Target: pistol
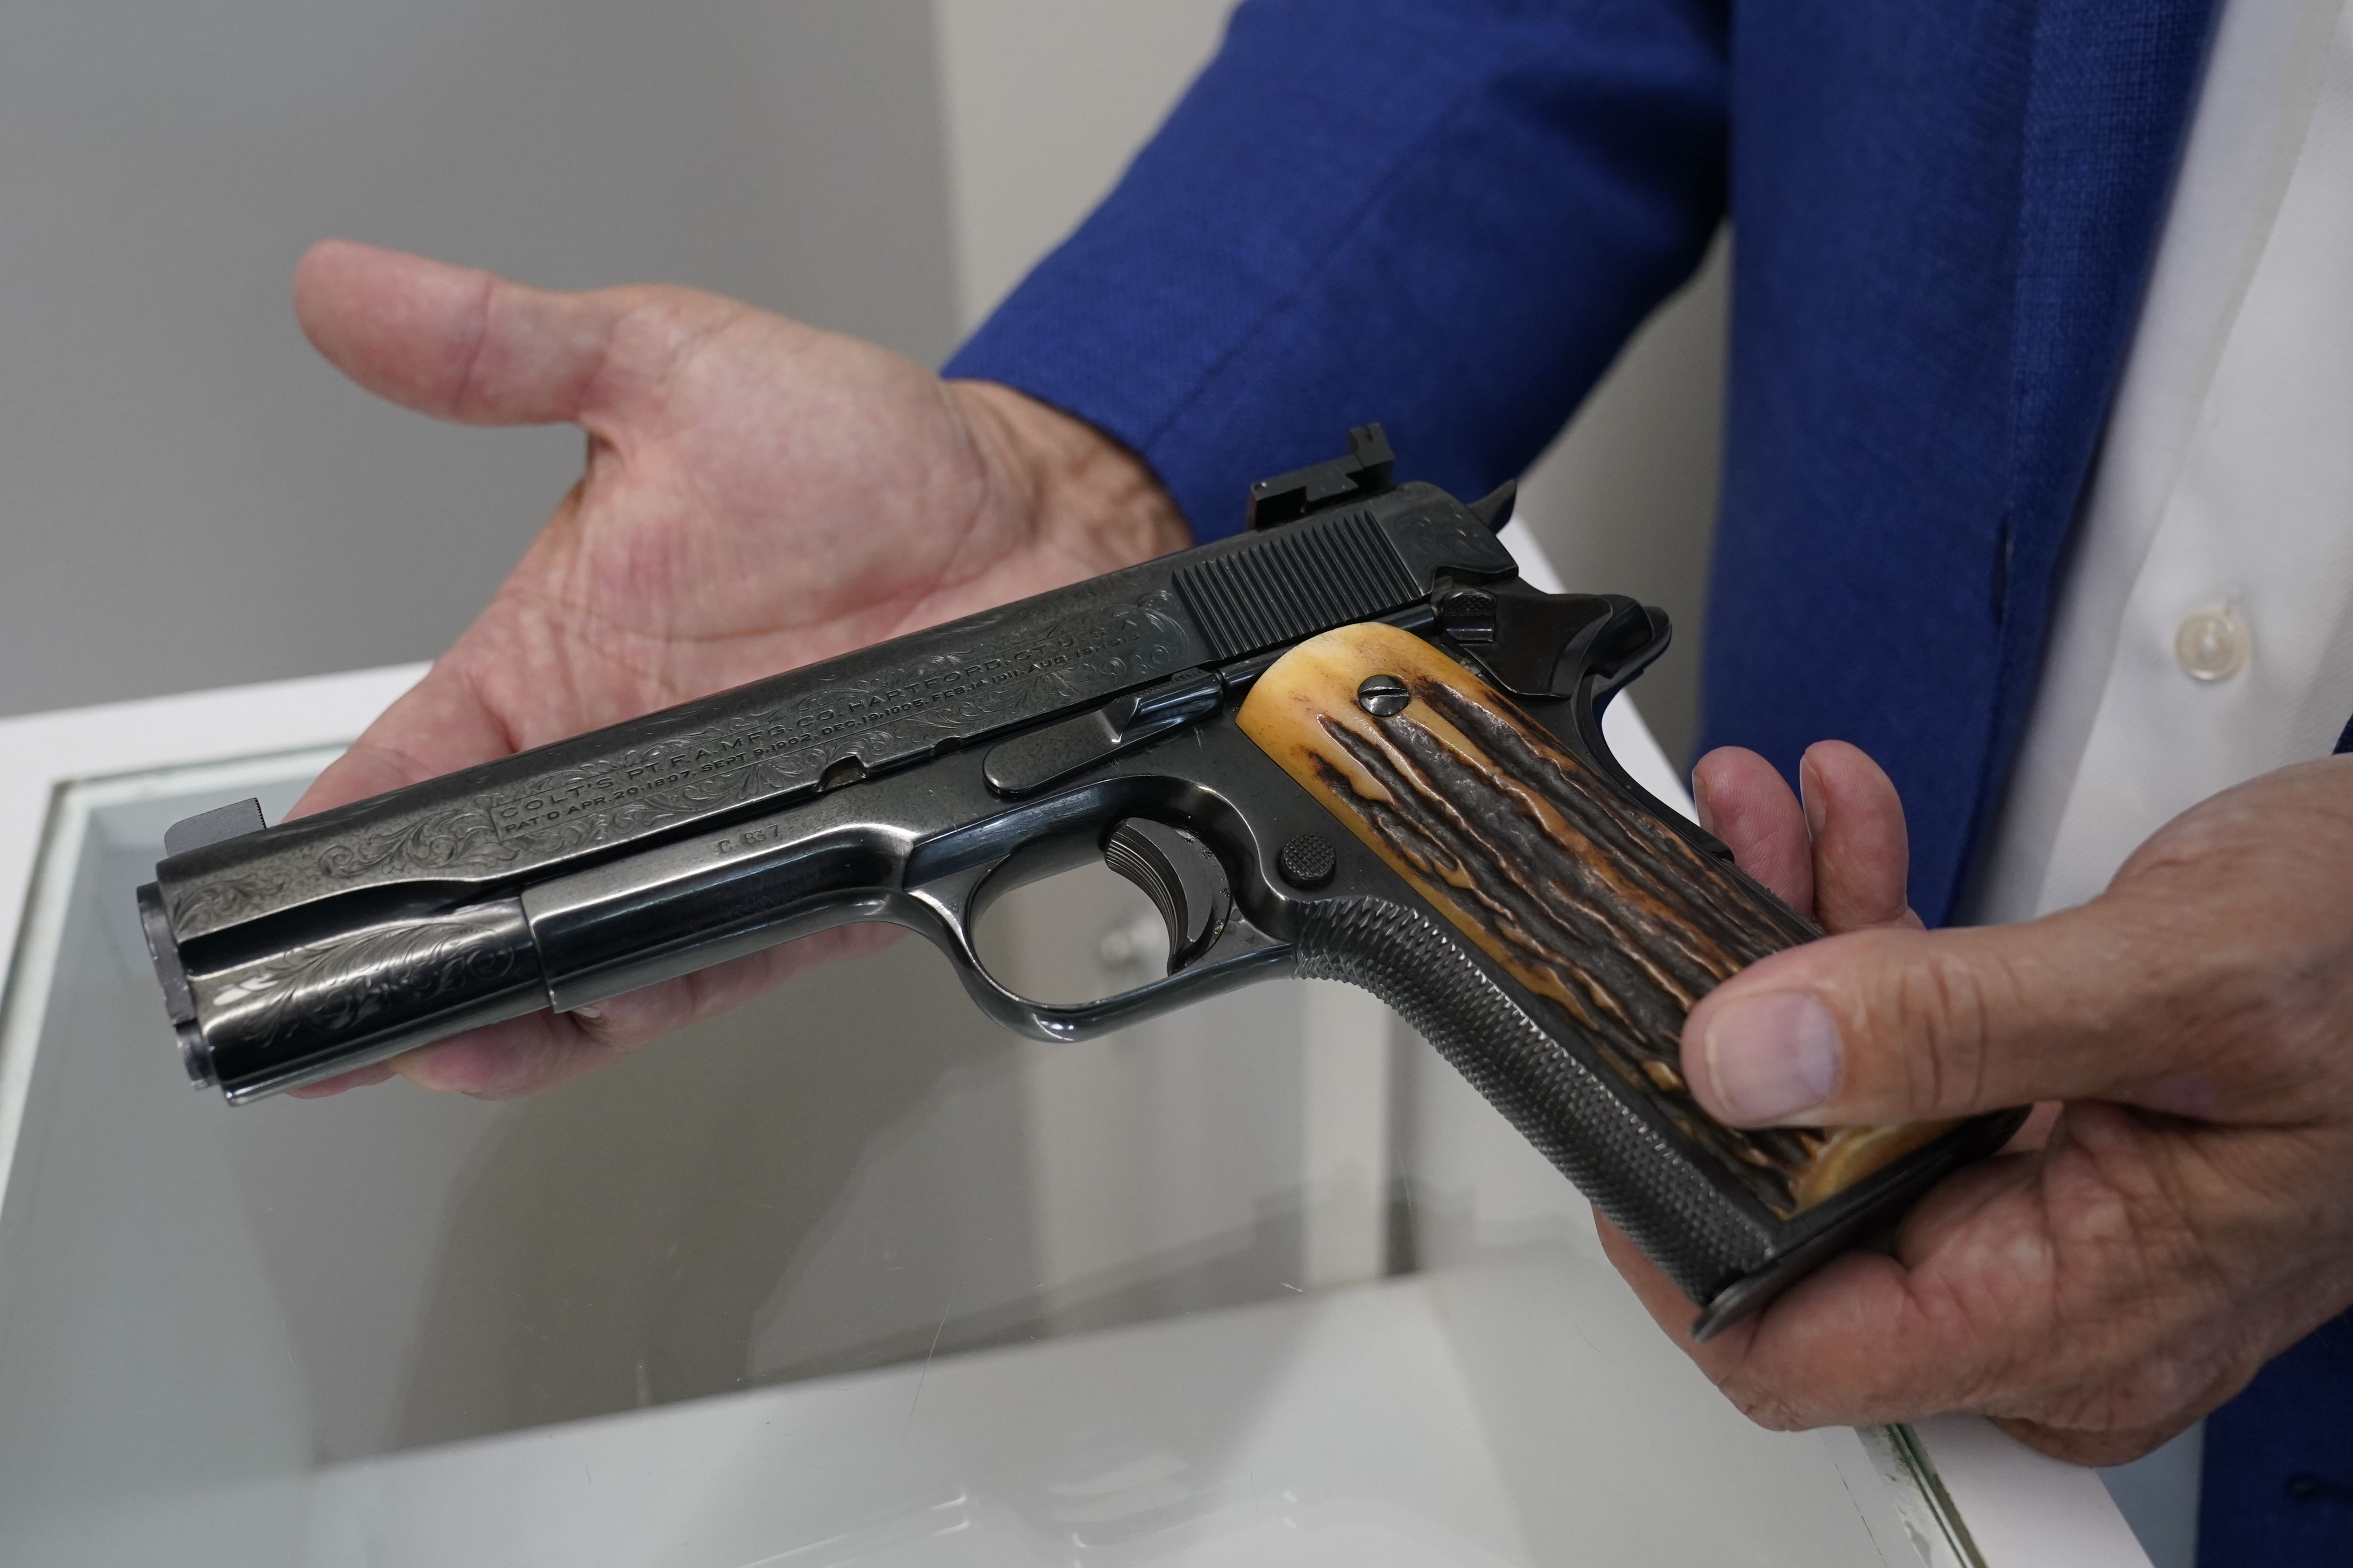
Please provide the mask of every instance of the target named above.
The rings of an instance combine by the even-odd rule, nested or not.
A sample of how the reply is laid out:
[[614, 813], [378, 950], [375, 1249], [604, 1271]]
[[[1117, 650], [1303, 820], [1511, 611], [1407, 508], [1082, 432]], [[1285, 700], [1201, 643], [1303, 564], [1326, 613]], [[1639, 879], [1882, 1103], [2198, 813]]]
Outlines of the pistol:
[[[1609, 753], [1599, 723], [1606, 703], [1668, 646], [1667, 616], [1623, 595], [1539, 592], [1494, 537], [1512, 510], [1511, 486], [1470, 505], [1425, 482], [1399, 483], [1379, 426], [1351, 431], [1349, 455], [1253, 485], [1247, 531], [666, 710], [271, 827], [250, 800], [176, 824], [138, 908], [186, 1072], [242, 1103], [538, 1008], [570, 1009], [849, 921], [892, 921], [929, 937], [985, 1014], [1031, 1038], [1080, 1041], [1239, 985], [1291, 975], [1353, 982], [1398, 1010], [1700, 1307], [1694, 1337], [1713, 1334], [1829, 1257], [1886, 1226], [1943, 1173], [1999, 1146], [2023, 1112], [1942, 1123], [1830, 1130], [1730, 1130], [1701, 1110], [1681, 1073], [1678, 1035], [1690, 1007], [1725, 976], [1820, 932], [1735, 867], [1725, 847], [1641, 789]], [[975, 949], [974, 923], [995, 898], [1094, 857], [1137, 885], [1166, 923], [1166, 974], [1087, 1004], [1044, 1004], [1001, 984]]]

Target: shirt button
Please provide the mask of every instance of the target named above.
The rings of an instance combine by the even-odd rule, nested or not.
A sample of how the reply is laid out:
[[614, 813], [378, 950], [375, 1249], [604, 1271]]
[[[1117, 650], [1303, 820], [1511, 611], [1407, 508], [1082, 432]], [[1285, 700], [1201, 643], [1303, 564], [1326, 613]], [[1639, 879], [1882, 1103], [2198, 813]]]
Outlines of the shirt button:
[[2196, 611], [2183, 619], [2177, 630], [2173, 647], [2177, 660], [2187, 674], [2200, 681], [2218, 681], [2237, 674], [2247, 663], [2252, 648], [2252, 632], [2244, 620], [2231, 607]]

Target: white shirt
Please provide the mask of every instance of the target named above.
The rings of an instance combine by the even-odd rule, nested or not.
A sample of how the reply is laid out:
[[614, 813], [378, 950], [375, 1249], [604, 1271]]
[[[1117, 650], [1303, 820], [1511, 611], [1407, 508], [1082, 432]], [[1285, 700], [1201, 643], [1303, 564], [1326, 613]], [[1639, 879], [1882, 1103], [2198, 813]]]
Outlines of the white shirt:
[[2010, 790], [1982, 858], [1966, 916], [1979, 922], [2029, 918], [2094, 897], [2134, 847], [2181, 810], [2240, 781], [2328, 752], [2353, 709], [2353, 4], [2346, 0], [2232, 0], [2221, 16], [2144, 304], [2052, 622], [2052, 638]]

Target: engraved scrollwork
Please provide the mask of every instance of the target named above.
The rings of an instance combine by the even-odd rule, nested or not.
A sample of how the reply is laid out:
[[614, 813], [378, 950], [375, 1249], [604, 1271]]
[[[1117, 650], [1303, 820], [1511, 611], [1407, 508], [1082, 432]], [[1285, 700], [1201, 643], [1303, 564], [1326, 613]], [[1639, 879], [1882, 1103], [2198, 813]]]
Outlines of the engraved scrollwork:
[[175, 931], [185, 941], [302, 900], [413, 877], [477, 880], [520, 875], [601, 845], [623, 842], [751, 803], [777, 804], [818, 786], [828, 766], [852, 757], [871, 770], [923, 757], [945, 741], [970, 742], [1008, 723], [1105, 696], [1198, 662], [1198, 643], [1172, 593], [1133, 585], [1091, 596], [1083, 585], [1051, 616], [1036, 605], [1001, 609], [512, 759], [424, 788], [348, 809], [341, 822], [254, 843], [244, 861], [164, 889]]
[[174, 931], [183, 932], [233, 923], [250, 911], [269, 907], [284, 890], [289, 879], [281, 868], [265, 866], [255, 870], [237, 874], [217, 874], [169, 888], [166, 906]]
[[851, 672], [695, 730], [549, 772], [502, 791], [487, 804], [498, 841], [536, 859], [816, 784], [828, 765], [853, 755], [871, 767], [927, 748], [944, 736], [972, 739], [1015, 718], [1039, 714], [1185, 667], [1195, 656], [1194, 639], [1171, 595], [1162, 590], [1032, 627], [1017, 646], [991, 652], [984, 627], [949, 647], [868, 671]]
[[1487, 529], [1467, 514], [1438, 509], [1417, 511], [1388, 521], [1389, 535], [1401, 556], [1421, 573], [1445, 567], [1486, 571], [1509, 570], [1514, 565], [1508, 553]]
[[1134, 604], [1132, 613], [1140, 628], [1135, 643], [1123, 658], [1121, 673], [1140, 673], [1148, 678], [1167, 673], [1194, 663], [1198, 658], [1198, 639], [1174, 592], [1164, 587], [1141, 595]]
[[315, 863], [319, 876], [332, 880], [350, 880], [380, 869], [406, 872], [437, 870], [512, 858], [512, 851], [501, 851], [485, 804], [478, 798], [432, 815], [394, 824], [375, 835], [359, 835], [331, 842], [318, 852]]
[[314, 944], [195, 981], [201, 1016], [214, 1036], [275, 1050], [374, 1033], [530, 977], [530, 949], [519, 911], [511, 905], [495, 905], [371, 928], [331, 942]]

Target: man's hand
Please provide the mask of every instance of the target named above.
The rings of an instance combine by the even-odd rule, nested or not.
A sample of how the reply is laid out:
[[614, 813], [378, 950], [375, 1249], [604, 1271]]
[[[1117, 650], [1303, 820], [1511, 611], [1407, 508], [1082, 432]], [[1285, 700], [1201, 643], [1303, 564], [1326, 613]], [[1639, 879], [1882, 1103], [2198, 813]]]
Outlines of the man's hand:
[[[2093, 903], [2021, 925], [1926, 932], [1905, 907], [1902, 810], [1884, 774], [1852, 746], [1828, 742], [1806, 755], [1803, 808], [1763, 759], [1737, 750], [1711, 753], [1694, 778], [1704, 817], [1749, 869], [1837, 935], [1757, 963], [1702, 1001], [1683, 1032], [1685, 1070], [1702, 1103], [1734, 1124], [1845, 1124], [1949, 1117], [2052, 1101], [2009, 1152], [1944, 1182], [1905, 1221], [1894, 1257], [1856, 1251], [1808, 1278], [1762, 1312], [1689, 1353], [1745, 1412], [1773, 1427], [1895, 1421], [1954, 1408], [1982, 1413], [2037, 1447], [2079, 1463], [2117, 1463], [2146, 1452], [2237, 1392], [2264, 1361], [2353, 1302], [2353, 757], [2297, 765], [2226, 792], [2178, 818], [2142, 847]], [[1683, 1340], [1694, 1309], [1621, 1237], [1604, 1228], [1613, 1257], [1669, 1332]]]
[[[587, 433], [586, 470], [478, 621], [307, 793], [297, 811], [318, 810], [614, 722], [1162, 553], [1188, 542], [1176, 508], [1140, 460], [1087, 426], [1000, 386], [947, 383], [897, 354], [704, 293], [654, 286], [557, 295], [397, 253], [330, 241], [303, 258], [293, 289], [301, 325], [319, 350], [364, 387], [441, 419], [484, 425], [575, 422]], [[504, 1097], [552, 1085], [823, 960], [879, 941], [881, 927], [827, 933], [568, 1015], [540, 1014], [455, 1039], [312, 1089], [322, 1094], [398, 1072], [429, 1087]]]

